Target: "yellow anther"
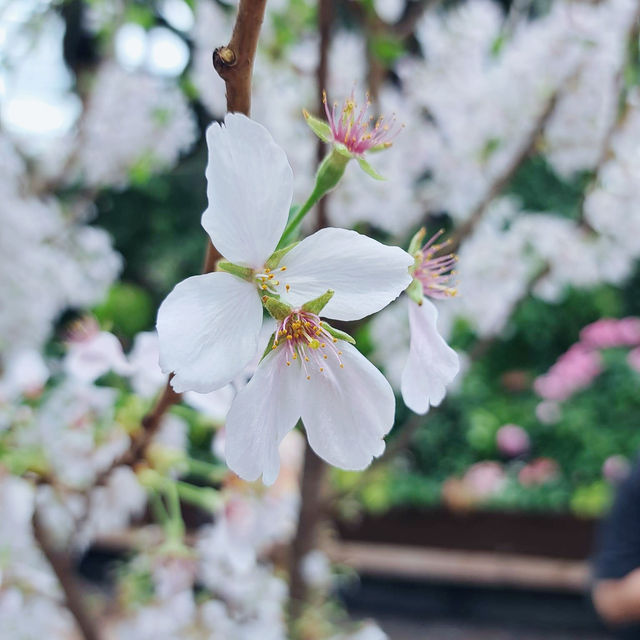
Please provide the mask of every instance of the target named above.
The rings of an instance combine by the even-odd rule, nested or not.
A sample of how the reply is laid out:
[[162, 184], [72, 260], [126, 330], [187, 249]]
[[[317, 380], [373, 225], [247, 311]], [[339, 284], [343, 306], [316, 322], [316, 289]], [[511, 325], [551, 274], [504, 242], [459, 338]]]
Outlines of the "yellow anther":
[[264, 295], [266, 296], [262, 296], [262, 301], [265, 302], [268, 300], [268, 296]]
[[294, 360], [297, 359], [297, 354], [295, 353], [293, 353], [292, 357]]
[[270, 280], [274, 278], [274, 274], [270, 274], [268, 277], [269, 281]]
[[279, 286], [280, 282], [279, 280], [276, 280], [274, 284], [277, 286]]
[[293, 338], [294, 337], [290, 334], [289, 334], [286, 336], [287, 340], [291, 341]]
[[340, 351], [338, 351], [338, 355], [342, 355], [342, 352]]
[[287, 284], [286, 287], [285, 286], [287, 293], [290, 289], [290, 285]]
[[265, 268], [265, 273], [269, 274], [271, 271], [271, 269], [269, 268]]
[[268, 288], [266, 284], [262, 284], [264, 285], [261, 285], [262, 290], [267, 290], [267, 288]]
[[306, 378], [308, 380], [310, 380], [310, 376], [308, 374]]
[[327, 347], [326, 346], [326, 345], [325, 343], [321, 343], [320, 347], [321, 346], [323, 348]]
[[272, 350], [275, 350], [277, 346], [275, 343], [272, 345]]
[[340, 368], [343, 369], [344, 367], [344, 365], [342, 364], [340, 364]]
[[324, 370], [325, 369], [321, 367], [320, 370], [320, 372], [323, 372]]
[[322, 356], [324, 357], [323, 358], [326, 360], [328, 357], [326, 354]]
[[291, 364], [291, 362], [287, 361], [286, 364], [288, 366], [292, 365]]
[[286, 268], [288, 267], [284, 266], [280, 268], [280, 271], [285, 271], [288, 269]]
[[314, 339], [309, 342], [309, 346], [313, 349], [317, 349], [320, 345], [319, 341], [315, 339]]
[[305, 356], [305, 361], [308, 362], [309, 362], [309, 358]]
[[337, 339], [335, 338], [333, 338], [332, 341], [333, 343], [337, 343]]

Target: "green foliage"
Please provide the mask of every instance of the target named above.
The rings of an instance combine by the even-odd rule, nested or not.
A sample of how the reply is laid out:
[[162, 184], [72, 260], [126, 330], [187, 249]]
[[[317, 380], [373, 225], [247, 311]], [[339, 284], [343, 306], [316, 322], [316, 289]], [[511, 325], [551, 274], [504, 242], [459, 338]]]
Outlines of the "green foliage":
[[589, 174], [580, 174], [569, 181], [565, 181], [555, 174], [544, 157], [538, 155], [530, 158], [524, 163], [513, 178], [507, 192], [518, 196], [525, 210], [533, 212], [548, 212], [574, 219], [578, 218], [584, 190], [590, 178]]
[[[203, 143], [170, 174], [145, 177], [143, 167], [136, 168], [137, 178], [133, 186], [122, 192], [111, 191], [103, 193], [97, 201], [98, 211], [97, 224], [112, 233], [116, 247], [125, 258], [123, 279], [144, 288], [151, 296], [155, 308], [175, 284], [185, 278], [200, 272], [205, 251], [207, 237], [200, 224], [200, 218], [207, 205], [204, 171], [206, 163], [206, 149]], [[144, 329], [152, 326], [154, 318], [150, 317]]]
[[400, 39], [389, 35], [380, 35], [372, 38], [370, 42], [371, 53], [381, 62], [386, 65], [391, 65], [406, 52], [404, 46]]
[[153, 325], [155, 318], [155, 307], [152, 297], [140, 286], [124, 282], [118, 282], [112, 286], [106, 298], [99, 306], [94, 309], [94, 313], [101, 326], [125, 338], [132, 339], [138, 332], [148, 329]]

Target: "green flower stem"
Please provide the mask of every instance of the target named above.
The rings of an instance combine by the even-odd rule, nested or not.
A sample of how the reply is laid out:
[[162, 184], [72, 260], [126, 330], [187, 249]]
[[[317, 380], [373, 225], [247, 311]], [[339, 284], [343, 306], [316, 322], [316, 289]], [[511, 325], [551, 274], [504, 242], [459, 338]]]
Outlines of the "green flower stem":
[[148, 488], [149, 502], [156, 520], [166, 529], [170, 518], [166, 508], [159, 493], [153, 488]]
[[295, 213], [287, 225], [280, 242], [278, 248], [283, 247], [290, 243], [294, 233], [306, 215], [317, 202], [325, 195], [336, 187], [343, 175], [351, 156], [340, 150], [334, 147], [330, 153], [326, 156], [320, 165], [317, 172], [315, 185], [313, 190], [306, 202]]
[[179, 480], [175, 485], [180, 498], [184, 501], [209, 511], [214, 511], [220, 506], [221, 500], [219, 491], [210, 487], [199, 487]]
[[290, 243], [298, 227], [306, 215], [311, 209], [320, 199], [324, 194], [320, 191], [316, 185], [308, 199], [296, 212], [287, 225], [277, 248], [279, 249]]
[[186, 464], [188, 472], [211, 482], [217, 482], [222, 480], [227, 475], [228, 471], [224, 466], [214, 464], [204, 461], [192, 458], [188, 458]]
[[167, 524], [167, 531], [168, 537], [176, 539], [182, 539], [185, 532], [185, 527], [181, 512], [180, 499], [177, 486], [175, 482], [168, 479], [165, 485], [165, 493], [168, 505], [169, 520]]

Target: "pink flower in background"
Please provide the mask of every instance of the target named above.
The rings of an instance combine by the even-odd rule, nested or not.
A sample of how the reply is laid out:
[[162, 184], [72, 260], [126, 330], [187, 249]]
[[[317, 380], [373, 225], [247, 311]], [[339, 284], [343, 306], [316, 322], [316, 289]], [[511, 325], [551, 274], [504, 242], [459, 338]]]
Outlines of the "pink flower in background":
[[599, 353], [580, 343], [576, 343], [566, 352], [562, 355], [546, 374], [537, 378], [534, 383], [534, 389], [539, 396], [547, 400], [564, 401], [576, 392], [589, 386], [592, 382], [602, 371], [601, 357]]
[[630, 464], [628, 459], [621, 455], [614, 455], [608, 457], [603, 464], [602, 471], [603, 476], [610, 482], [614, 484], [620, 482], [626, 478], [630, 471]]
[[634, 317], [629, 317], [621, 319], [604, 318], [586, 326], [581, 330], [580, 337], [582, 343], [590, 347], [599, 349], [623, 346], [634, 346], [640, 344], [640, 318]]
[[639, 347], [629, 352], [627, 359], [628, 364], [635, 370], [640, 373], [640, 347]]
[[501, 453], [509, 457], [516, 457], [525, 453], [530, 449], [530, 439], [528, 433], [520, 426], [513, 424], [508, 424], [501, 427], [496, 434], [496, 443]]
[[530, 463], [524, 466], [520, 471], [518, 475], [518, 480], [523, 486], [530, 487], [542, 485], [552, 480], [558, 475], [559, 469], [558, 465], [552, 458], [542, 457], [534, 460]]
[[463, 482], [470, 493], [477, 498], [487, 498], [499, 492], [504, 486], [506, 482], [506, 477], [503, 468], [499, 463], [491, 461], [481, 461], [471, 466], [464, 475]]

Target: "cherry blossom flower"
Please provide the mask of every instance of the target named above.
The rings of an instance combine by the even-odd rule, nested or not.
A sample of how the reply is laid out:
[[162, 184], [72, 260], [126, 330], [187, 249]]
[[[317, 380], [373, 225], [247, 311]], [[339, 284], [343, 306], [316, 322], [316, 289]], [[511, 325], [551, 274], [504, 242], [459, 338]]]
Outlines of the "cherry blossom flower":
[[225, 454], [228, 466], [244, 479], [255, 480], [261, 475], [265, 484], [272, 484], [278, 476], [280, 464], [278, 446], [286, 434], [302, 419], [309, 443], [316, 454], [331, 464], [349, 470], [361, 470], [384, 451], [384, 438], [394, 423], [395, 401], [393, 391], [384, 376], [349, 341], [338, 338], [340, 334], [321, 321], [318, 315], [301, 308], [293, 310], [281, 320], [271, 348], [246, 387], [239, 392], [227, 416]]
[[426, 233], [423, 228], [414, 238], [409, 249], [415, 258], [412, 284], [408, 290], [409, 321], [410, 327], [410, 345], [409, 356], [403, 371], [401, 381], [401, 390], [404, 402], [413, 411], [419, 414], [427, 413], [429, 406], [438, 406], [446, 394], [446, 386], [452, 381], [459, 371], [459, 360], [456, 353], [441, 336], [437, 328], [438, 309], [424, 296], [439, 299], [455, 295], [455, 290], [450, 283], [453, 274], [452, 269], [457, 259], [454, 255], [437, 256], [443, 245], [435, 242], [442, 232], [438, 232], [419, 250], [415, 250]]
[[127, 375], [130, 371], [130, 366], [126, 359], [119, 341], [115, 335], [105, 331], [101, 331], [96, 320], [90, 317], [75, 322], [68, 334], [68, 351], [64, 364], [65, 373], [82, 382], [91, 383], [111, 370], [120, 375]]
[[263, 320], [262, 301], [278, 295], [282, 301], [296, 307], [323, 294], [330, 288], [335, 293], [322, 312], [327, 319], [355, 320], [376, 312], [395, 299], [410, 282], [408, 271], [413, 259], [400, 248], [386, 246], [353, 231], [330, 228], [319, 231], [287, 250], [275, 251], [287, 223], [292, 194], [292, 172], [285, 154], [264, 127], [240, 114], [227, 114], [224, 127], [214, 122], [206, 132], [210, 155], [207, 170], [209, 207], [203, 215], [202, 223], [215, 245], [227, 261], [219, 263], [219, 272], [191, 277], [178, 284], [160, 306], [157, 323], [160, 345], [160, 366], [165, 373], [175, 372], [171, 385], [179, 392], [190, 390], [206, 393], [223, 386], [235, 378], [257, 353], [259, 335]]
[[383, 115], [374, 121], [374, 117], [368, 113], [371, 104], [368, 95], [363, 106], [359, 108], [355, 100], [354, 92], [346, 99], [340, 111], [337, 101], [329, 108], [326, 92], [323, 92], [323, 102], [328, 123], [314, 117], [303, 109], [304, 116], [310, 128], [321, 140], [332, 145], [332, 151], [319, 169], [317, 183], [321, 182], [326, 162], [331, 168], [327, 174], [341, 176], [349, 160], [355, 157], [363, 171], [372, 177], [379, 180], [383, 179], [367, 161], [364, 156], [368, 152], [380, 151], [389, 148], [402, 127], [397, 124], [394, 115], [387, 121]]
[[361, 156], [367, 151], [384, 149], [391, 146], [393, 137], [400, 131], [394, 117], [387, 123], [384, 116], [380, 116], [373, 124], [373, 116], [368, 116], [368, 110], [371, 105], [368, 95], [363, 107], [358, 108], [353, 92], [345, 101], [342, 109], [338, 112], [338, 102], [334, 103], [330, 109], [325, 91], [323, 95], [323, 102], [333, 142], [337, 144], [341, 144], [351, 153], [356, 156]]

